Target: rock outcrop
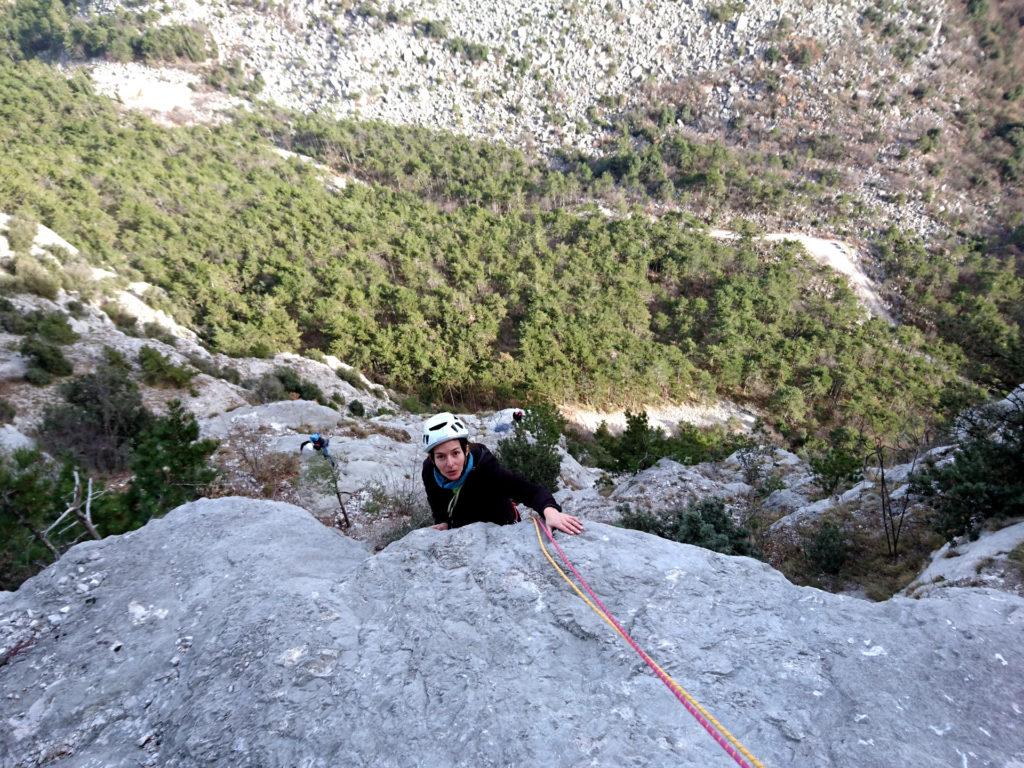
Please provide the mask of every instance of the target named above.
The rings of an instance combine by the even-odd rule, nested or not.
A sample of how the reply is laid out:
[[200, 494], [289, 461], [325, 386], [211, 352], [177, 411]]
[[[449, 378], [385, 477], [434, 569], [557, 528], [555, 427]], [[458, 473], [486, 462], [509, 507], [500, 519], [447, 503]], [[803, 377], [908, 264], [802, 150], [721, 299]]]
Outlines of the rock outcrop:
[[[15, 593], [0, 593], [0, 766], [482, 766], [724, 766], [732, 764], [625, 644], [570, 591], [542, 556], [531, 524], [500, 528], [482, 523], [447, 533], [420, 529], [375, 556], [290, 505], [233, 498], [191, 503], [131, 534], [79, 545]], [[982, 588], [951, 588], [919, 600], [899, 598], [878, 604], [794, 586], [766, 565], [591, 522], [582, 537], [563, 540], [566, 550], [618, 618], [657, 661], [768, 765], [870, 768], [965, 765], [1003, 768], [1024, 762], [1023, 598]]]

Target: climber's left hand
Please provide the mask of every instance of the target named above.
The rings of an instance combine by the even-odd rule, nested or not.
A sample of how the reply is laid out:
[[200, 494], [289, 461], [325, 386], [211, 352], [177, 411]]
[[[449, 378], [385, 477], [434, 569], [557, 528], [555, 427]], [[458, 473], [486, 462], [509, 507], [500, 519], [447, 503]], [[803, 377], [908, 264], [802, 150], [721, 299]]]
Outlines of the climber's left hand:
[[571, 535], [577, 535], [583, 531], [583, 524], [581, 520], [574, 516], [563, 513], [552, 507], [546, 507], [543, 512], [544, 517], [547, 524], [550, 528], [562, 531]]

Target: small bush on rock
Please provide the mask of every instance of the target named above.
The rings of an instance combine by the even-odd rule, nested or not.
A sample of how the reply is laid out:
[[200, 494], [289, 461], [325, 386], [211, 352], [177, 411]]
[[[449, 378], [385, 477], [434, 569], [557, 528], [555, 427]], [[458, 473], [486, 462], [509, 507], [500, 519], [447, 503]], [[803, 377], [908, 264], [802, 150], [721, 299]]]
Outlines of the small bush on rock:
[[122, 308], [119, 304], [112, 302], [105, 302], [101, 308], [102, 310], [120, 331], [128, 335], [135, 336], [139, 336], [139, 329], [137, 319]]
[[811, 565], [820, 572], [831, 575], [835, 575], [839, 573], [847, 559], [848, 545], [842, 530], [834, 521], [824, 521], [804, 544], [804, 553]]
[[194, 376], [194, 372], [184, 367], [173, 364], [169, 358], [152, 347], [144, 346], [139, 351], [139, 362], [142, 372], [143, 381], [151, 386], [177, 388], [182, 388], [188, 385]]
[[912, 478], [911, 489], [930, 502], [935, 510], [930, 522], [934, 529], [948, 540], [964, 534], [976, 539], [987, 520], [1024, 516], [1024, 399], [1013, 395], [1006, 409], [987, 409], [977, 414], [962, 426], [962, 436], [954, 462], [940, 467], [931, 462]]
[[258, 400], [263, 403], [289, 399], [300, 399], [311, 400], [325, 406], [329, 403], [323, 392], [317, 385], [302, 378], [290, 368], [279, 366], [270, 373], [264, 375], [255, 383], [255, 392]]
[[620, 525], [683, 543], [691, 544], [729, 555], [752, 555], [754, 551], [748, 531], [735, 523], [720, 499], [711, 498], [692, 503], [685, 508], [661, 512], [626, 511], [622, 516]]
[[241, 384], [241, 375], [237, 368], [229, 365], [219, 366], [213, 359], [196, 354], [192, 354], [188, 356], [189, 363], [200, 372], [212, 377], [222, 379], [236, 385]]
[[15, 259], [15, 286], [21, 290], [52, 300], [56, 300], [60, 289], [60, 283], [57, 277], [40, 264], [34, 257], [20, 256]]
[[93, 373], [68, 381], [61, 389], [65, 402], [46, 407], [39, 430], [40, 444], [50, 453], [67, 455], [90, 471], [113, 472], [126, 468], [131, 450], [131, 442], [149, 422], [151, 415], [143, 406], [138, 387], [131, 378], [129, 365], [121, 354], [108, 348], [106, 360]]
[[356, 370], [347, 368], [339, 368], [335, 370], [338, 378], [348, 383], [355, 388], [362, 390], [367, 389], [359, 374]]
[[22, 214], [15, 214], [8, 219], [4, 234], [12, 251], [27, 255], [31, 248], [38, 230], [38, 224], [31, 218]]
[[135, 523], [140, 524], [175, 507], [200, 496], [205, 488], [214, 479], [216, 472], [208, 465], [208, 459], [217, 446], [216, 440], [199, 440], [199, 428], [194, 416], [184, 409], [180, 401], [175, 400], [170, 403], [166, 414], [152, 419], [137, 436], [130, 462], [130, 468], [134, 475], [127, 499]]
[[66, 358], [59, 346], [36, 336], [28, 336], [20, 343], [19, 352], [29, 360], [29, 367], [25, 378], [34, 384], [41, 385], [49, 384], [53, 377], [69, 376], [73, 371], [73, 366]]
[[557, 490], [562, 458], [556, 448], [563, 422], [554, 406], [542, 404], [526, 410], [522, 420], [516, 423], [512, 436], [499, 441], [497, 451], [498, 460], [509, 469], [521, 475], [530, 481], [552, 491]]
[[704, 429], [691, 424], [679, 423], [675, 435], [667, 435], [660, 429], [649, 424], [647, 414], [642, 412], [636, 414], [626, 411], [627, 428], [618, 436], [611, 434], [603, 422], [594, 435], [596, 446], [588, 451], [599, 467], [615, 471], [636, 473], [653, 465], [662, 458], [667, 457], [684, 464], [692, 464], [724, 458], [733, 452], [749, 445], [749, 440], [740, 435], [731, 434], [724, 426]]
[[48, 312], [37, 310], [22, 315], [8, 299], [0, 299], [0, 327], [11, 333], [21, 335], [34, 334], [48, 341], [58, 344], [68, 344], [77, 340], [78, 336], [71, 328], [65, 315], [60, 312]]
[[817, 484], [825, 495], [829, 496], [854, 484], [862, 478], [864, 458], [867, 448], [864, 439], [843, 426], [830, 432], [828, 442], [812, 450], [809, 462]]
[[142, 328], [143, 334], [147, 337], [164, 343], [170, 346], [176, 346], [176, 337], [168, 330], [163, 326], [155, 322], [146, 322]]

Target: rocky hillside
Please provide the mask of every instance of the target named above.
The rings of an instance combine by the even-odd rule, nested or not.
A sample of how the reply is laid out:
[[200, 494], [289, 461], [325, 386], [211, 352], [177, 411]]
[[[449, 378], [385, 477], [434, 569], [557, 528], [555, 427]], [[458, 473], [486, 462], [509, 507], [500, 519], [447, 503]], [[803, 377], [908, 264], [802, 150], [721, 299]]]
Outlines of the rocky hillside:
[[[221, 473], [208, 493], [278, 499], [301, 506], [320, 522], [377, 548], [430, 521], [418, 475], [422, 455], [416, 443], [423, 416], [404, 411], [370, 383], [340, 380], [330, 365], [294, 355], [280, 355], [271, 360], [215, 357], [186, 336], [154, 338], [126, 333], [104, 311], [86, 306], [68, 319], [78, 338], [64, 348], [76, 374], [91, 373], [111, 348], [135, 362], [143, 349], [157, 350], [172, 365], [194, 372], [186, 386], [150, 381], [141, 362], [136, 370], [144, 404], [159, 413], [172, 398], [182, 400], [198, 419], [201, 436], [217, 441], [213, 461]], [[687, 465], [666, 458], [638, 474], [612, 473], [583, 465], [567, 451], [562, 437], [556, 497], [565, 508], [592, 521], [618, 523], [631, 514], [665, 515], [666, 511], [682, 510], [709, 499], [720, 499], [737, 523], [757, 529], [763, 556], [794, 578], [852, 594], [884, 599], [916, 576], [922, 558], [939, 542], [927, 531], [928, 506], [916, 501], [907, 509], [904, 573], [889, 581], [872, 572], [883, 552], [877, 516], [883, 491], [898, 500], [908, 494], [911, 464], [887, 466], [884, 490], [877, 468], [856, 485], [832, 495], [824, 493], [805, 458], [772, 446], [744, 449], [721, 461]], [[23, 379], [32, 362], [17, 351], [20, 336], [8, 333], [0, 337], [9, 347], [2, 358], [3, 399], [14, 414], [0, 432], [4, 450], [36, 446], [35, 435], [47, 409], [60, 401], [60, 381], [41, 388]], [[959, 549], [944, 548], [937, 559], [975, 552], [960, 561], [960, 575], [947, 574], [933, 568], [917, 578], [916, 586], [987, 585], [1020, 594], [1024, 572], [1008, 555], [1024, 541], [1024, 524], [1007, 529], [980, 550], [965, 540]], [[839, 520], [871, 557], [838, 579], [816, 580], [802, 560], [807, 541], [825, 520]], [[299, 399], [263, 403], [265, 382], [283, 368], [316, 387], [331, 399], [322, 403]], [[464, 415], [475, 440], [497, 451], [500, 440], [510, 435], [511, 411]], [[337, 474], [316, 453], [298, 451], [309, 433], [315, 430], [329, 437]], [[12, 303], [23, 312], [60, 312], [68, 304], [23, 296]], [[941, 465], [952, 460], [949, 446], [931, 451]], [[40, 447], [55, 454], [63, 449], [43, 443]], [[724, 407], [719, 419], [733, 418]], [[138, 298], [136, 306], [154, 312]]]
[[[550, 158], [575, 149], [590, 154], [612, 151], [630, 124], [621, 118], [632, 112], [651, 115], [653, 133], [722, 142], [749, 155], [748, 163], [765, 171], [798, 170], [805, 183], [823, 183], [838, 194], [831, 204], [860, 222], [900, 225], [932, 238], [966, 226], [982, 228], [1001, 187], [1009, 197], [996, 205], [1008, 222], [1019, 208], [1020, 137], [1012, 131], [1019, 117], [1019, 18], [1011, 3], [888, 3], [858, 0], [836, 3], [690, 2], [528, 2], [437, 0], [428, 4], [369, 0], [262, 2], [176, 2], [130, 3], [130, 8], [163, 11], [159, 24], [199, 25], [215, 41], [220, 60], [243, 78], [259, 77], [263, 97], [298, 110], [427, 126], [541, 151]], [[140, 72], [104, 66], [96, 78], [103, 89], [132, 103], [159, 86], [139, 80]], [[811, 226], [823, 211], [778, 209], [768, 218]], [[89, 7], [106, 14], [121, 6], [102, 0]], [[633, 140], [643, 148], [643, 134], [633, 133]]]
[[[191, 503], [131, 534], [82, 545], [15, 593], [0, 593], [0, 715], [8, 726], [0, 734], [0, 764], [14, 768], [93, 765], [434, 766], [574, 765], [726, 766], [730, 760], [621, 640], [573, 594], [545, 560], [530, 524], [500, 528], [478, 524], [451, 532], [418, 531], [375, 556], [290, 505], [239, 499]], [[948, 589], [926, 598], [876, 604], [793, 586], [762, 564], [591, 522], [585, 534], [562, 544], [603, 601], [654, 659], [766, 765], [877, 768], [968, 764], [1003, 768], [1023, 760], [1019, 627], [1024, 599], [981, 588]]]
[[[57, 458], [69, 446], [86, 465], [94, 445], [77, 445], [74, 436], [55, 431], [49, 414], [63, 403], [69, 382], [85, 380], [117, 355], [144, 408], [161, 413], [176, 399], [197, 419], [198, 435], [214, 441], [213, 462], [220, 474], [205, 493], [270, 498], [300, 505], [324, 523], [377, 548], [428, 522], [419, 475], [418, 435], [425, 407], [373, 383], [334, 356], [283, 353], [267, 359], [211, 353], [197, 336], [156, 306], [169, 306], [161, 290], [87, 264], [76, 247], [45, 227], [37, 228], [25, 252], [10, 252], [7, 241], [19, 243], [18, 225], [4, 216], [7, 231], [0, 238], [0, 260], [16, 273], [7, 278], [11, 287], [30, 287], [38, 293], [13, 293], [0, 312], [0, 401], [5, 422], [0, 437], [6, 450], [37, 446]], [[932, 459], [940, 467], [953, 461], [951, 445], [924, 446], [909, 464], [895, 448], [883, 466], [874, 466], [851, 481], [827, 488], [812, 463], [822, 458], [821, 446], [808, 446], [798, 454], [771, 445], [763, 433], [739, 451], [727, 448], [729, 431], [750, 435], [761, 417], [725, 401], [645, 408], [651, 426], [669, 433], [696, 423], [713, 430], [700, 439], [719, 441], [718, 449], [695, 444], [652, 465], [595, 467], [593, 433], [603, 421], [616, 433], [626, 428], [629, 414], [565, 407], [563, 411], [574, 431], [558, 441], [557, 497], [562, 504], [591, 520], [614, 523], [637, 517], [675, 515], [709, 500], [720, 500], [727, 515], [753, 534], [751, 547], [794, 580], [882, 600], [914, 581], [930, 553], [942, 543], [929, 526], [930, 507], [910, 492], [911, 472]], [[807, 568], [806, 549], [825, 522], [839, 522], [855, 554], [841, 576], [824, 578]], [[1020, 569], [1010, 556], [1023, 538], [1010, 535], [1001, 549], [962, 560], [976, 565], [972, 583], [991, 583], [1009, 591], [1021, 590]], [[511, 429], [510, 409], [465, 415], [474, 439], [495, 451]], [[904, 556], [886, 564], [877, 516], [883, 499], [897, 500]], [[300, 446], [313, 430], [330, 437], [335, 467]], [[119, 464], [110, 477], [116, 488], [129, 480]], [[936, 571], [917, 584], [943, 582]]]

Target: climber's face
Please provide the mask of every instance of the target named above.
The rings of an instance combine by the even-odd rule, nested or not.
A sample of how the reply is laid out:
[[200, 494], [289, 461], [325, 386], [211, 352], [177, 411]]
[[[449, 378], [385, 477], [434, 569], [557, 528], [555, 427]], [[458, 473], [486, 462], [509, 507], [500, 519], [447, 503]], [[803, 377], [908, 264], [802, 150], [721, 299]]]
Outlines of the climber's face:
[[467, 455], [458, 439], [453, 439], [440, 444], [433, 449], [433, 461], [439, 472], [449, 481], [457, 480], [461, 475], [466, 462]]

